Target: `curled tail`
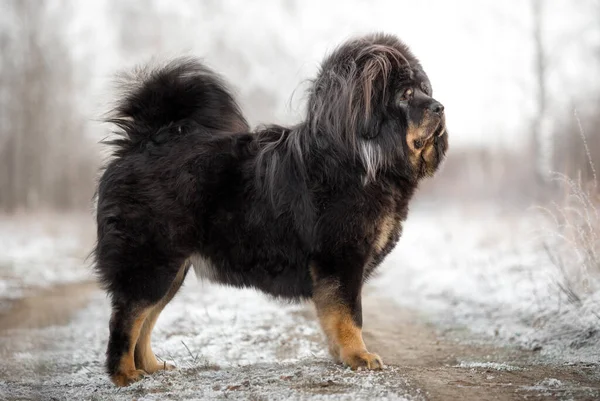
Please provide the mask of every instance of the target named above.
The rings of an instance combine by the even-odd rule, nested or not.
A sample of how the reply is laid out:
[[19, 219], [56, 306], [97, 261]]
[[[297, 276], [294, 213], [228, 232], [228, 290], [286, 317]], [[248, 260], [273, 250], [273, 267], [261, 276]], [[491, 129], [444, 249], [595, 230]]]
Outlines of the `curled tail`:
[[140, 148], [146, 141], [162, 141], [167, 136], [181, 134], [181, 124], [191, 123], [211, 131], [235, 132], [248, 131], [248, 125], [236, 101], [224, 82], [217, 74], [194, 58], [178, 58], [159, 68], [140, 68], [121, 78], [121, 95], [106, 121], [115, 124], [119, 129], [120, 138], [107, 143], [117, 147], [116, 153], [121, 155]]

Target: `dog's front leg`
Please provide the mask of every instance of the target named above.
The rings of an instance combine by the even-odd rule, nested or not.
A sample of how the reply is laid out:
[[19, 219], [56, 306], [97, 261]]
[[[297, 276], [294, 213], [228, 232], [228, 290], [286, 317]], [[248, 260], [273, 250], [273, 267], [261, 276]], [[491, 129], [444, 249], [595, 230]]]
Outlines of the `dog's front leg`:
[[344, 269], [327, 269], [316, 263], [310, 268], [313, 280], [313, 299], [319, 320], [328, 340], [330, 352], [334, 358], [355, 370], [359, 368], [374, 369], [383, 369], [382, 359], [376, 354], [368, 352], [362, 337], [362, 309], [361, 305], [362, 267], [353, 269], [348, 266]]

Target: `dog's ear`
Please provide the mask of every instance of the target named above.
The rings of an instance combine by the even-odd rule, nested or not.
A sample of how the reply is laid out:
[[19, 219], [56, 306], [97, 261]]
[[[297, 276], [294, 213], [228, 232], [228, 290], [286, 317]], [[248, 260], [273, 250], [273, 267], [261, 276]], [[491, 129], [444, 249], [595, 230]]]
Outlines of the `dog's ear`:
[[366, 139], [372, 139], [379, 136], [381, 130], [383, 113], [382, 114], [380, 102], [383, 102], [386, 94], [386, 88], [388, 81], [389, 72], [391, 68], [389, 59], [383, 55], [376, 54], [371, 54], [371, 58], [366, 61], [358, 78], [358, 92], [357, 97], [358, 101], [356, 106], [365, 113], [358, 121], [361, 136]]

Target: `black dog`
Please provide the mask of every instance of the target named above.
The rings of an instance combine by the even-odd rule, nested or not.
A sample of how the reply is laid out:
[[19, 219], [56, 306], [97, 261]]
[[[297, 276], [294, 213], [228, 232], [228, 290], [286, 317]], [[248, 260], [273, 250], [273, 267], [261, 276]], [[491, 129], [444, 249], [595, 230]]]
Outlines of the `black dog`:
[[158, 362], [150, 346], [151, 331], [160, 312], [176, 293], [192, 264], [198, 274], [213, 281], [241, 287], [253, 287], [278, 297], [313, 300], [333, 357], [353, 368], [382, 369], [381, 357], [367, 351], [362, 338], [361, 289], [366, 279], [397, 243], [410, 200], [421, 178], [433, 175], [448, 148], [442, 104], [433, 99], [431, 85], [419, 62], [405, 45], [393, 36], [376, 34], [347, 41], [325, 60], [309, 94], [305, 120], [294, 127], [270, 126], [252, 133], [236, 102], [220, 78], [197, 61], [182, 58], [154, 71], [139, 71], [129, 83], [110, 120], [118, 127], [119, 139], [113, 140], [114, 155], [101, 177], [97, 193], [97, 227], [96, 268], [111, 298], [113, 309], [107, 355], [107, 370], [113, 382], [121, 387], [136, 381], [144, 374], [172, 367]]

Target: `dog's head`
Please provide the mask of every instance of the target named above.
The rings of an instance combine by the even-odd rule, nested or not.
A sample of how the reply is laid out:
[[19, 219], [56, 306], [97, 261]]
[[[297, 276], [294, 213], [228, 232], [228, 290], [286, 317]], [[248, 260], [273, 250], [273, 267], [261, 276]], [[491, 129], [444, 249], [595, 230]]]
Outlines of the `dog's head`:
[[322, 141], [329, 141], [337, 148], [348, 150], [360, 159], [365, 169], [367, 179], [374, 179], [381, 170], [410, 172], [410, 176], [417, 179], [428, 175], [432, 175], [444, 156], [447, 146], [447, 138], [443, 105], [432, 97], [431, 83], [419, 62], [406, 45], [392, 35], [375, 34], [348, 41], [335, 50], [323, 63], [320, 73], [315, 80], [308, 104], [308, 118], [312, 131], [318, 133]]

